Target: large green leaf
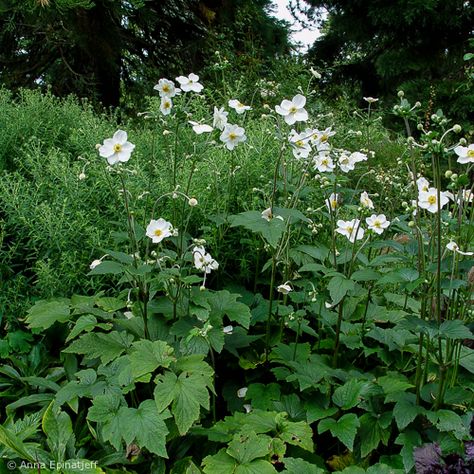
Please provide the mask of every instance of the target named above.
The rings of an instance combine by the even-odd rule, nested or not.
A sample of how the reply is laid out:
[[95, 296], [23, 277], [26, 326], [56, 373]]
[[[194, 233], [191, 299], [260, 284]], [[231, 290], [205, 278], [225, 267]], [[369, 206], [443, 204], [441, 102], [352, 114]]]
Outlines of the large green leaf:
[[249, 433], [236, 434], [228, 446], [226, 452], [235, 459], [236, 459], [239, 464], [246, 464], [258, 458], [264, 457], [270, 453], [271, 439], [269, 436], [263, 435], [258, 435], [254, 432], [247, 432]]
[[35, 305], [28, 310], [28, 316], [25, 318], [29, 328], [33, 329], [37, 328], [44, 329], [48, 328], [57, 322], [63, 323], [69, 320], [70, 314], [70, 300], [65, 298], [55, 299], [56, 300], [46, 301], [42, 300], [35, 303]]
[[239, 464], [233, 457], [226, 453], [225, 448], [223, 448], [216, 454], [212, 456], [208, 456], [203, 460], [204, 472], [206, 474], [274, 474], [277, 472], [270, 462], [261, 459], [252, 461], [252, 462], [244, 464]]
[[403, 446], [400, 452], [406, 472], [409, 472], [413, 468], [415, 464], [413, 451], [415, 447], [420, 446], [422, 442], [421, 436], [417, 431], [409, 429], [402, 433], [396, 438], [395, 443]]
[[361, 456], [365, 457], [378, 447], [381, 441], [386, 446], [390, 437], [390, 425], [392, 418], [392, 412], [387, 412], [378, 417], [374, 416], [368, 412], [360, 417], [360, 428], [359, 432], [361, 443]]
[[134, 338], [132, 335], [124, 331], [120, 332], [115, 331], [108, 333], [90, 333], [83, 335], [72, 343], [72, 344], [62, 352], [82, 354], [88, 359], [100, 358], [102, 363], [106, 364], [115, 359], [130, 348]]
[[314, 447], [313, 438], [313, 432], [308, 423], [304, 421], [294, 422], [286, 420], [278, 424], [278, 435], [281, 440], [288, 444], [294, 445], [311, 452], [313, 452]]
[[328, 285], [328, 289], [332, 300], [332, 304], [335, 305], [339, 303], [347, 294], [350, 291], [354, 289], [355, 285], [354, 281], [348, 279], [343, 276], [336, 275], [329, 281]]
[[441, 337], [453, 339], [474, 339], [474, 336], [470, 329], [464, 325], [462, 321], [458, 320], [448, 320], [441, 323], [439, 329], [439, 333]]
[[0, 444], [4, 446], [12, 451], [20, 457], [25, 460], [33, 462], [35, 461], [35, 457], [31, 454], [20, 438], [15, 434], [8, 429], [0, 425]]
[[333, 436], [338, 439], [351, 451], [353, 451], [355, 437], [357, 433], [357, 429], [360, 425], [357, 415], [351, 413], [343, 415], [338, 421], [332, 418], [327, 418], [320, 421], [318, 425], [318, 433], [321, 434], [329, 430]]
[[57, 462], [63, 462], [68, 441], [73, 435], [72, 423], [69, 415], [61, 410], [58, 404], [53, 401], [48, 407], [43, 416], [42, 421], [42, 428], [47, 437], [47, 442], [49, 447]]
[[401, 393], [396, 396], [396, 403], [393, 410], [393, 414], [397, 425], [400, 430], [402, 430], [415, 419], [418, 415], [423, 413], [424, 409], [416, 404], [416, 396], [411, 393]]
[[175, 419], [176, 424], [181, 435], [186, 434], [189, 429], [200, 416], [200, 406], [209, 410], [209, 395], [206, 377], [197, 373], [190, 374], [186, 372], [181, 373], [178, 378], [174, 373], [169, 371], [164, 374], [158, 376], [156, 380], [156, 387], [154, 391], [154, 395], [157, 407], [160, 412], [164, 410], [172, 403], [171, 410]]
[[211, 312], [211, 321], [215, 318], [221, 323], [223, 316], [227, 316], [232, 321], [234, 321], [240, 324], [244, 327], [248, 329], [250, 322], [251, 314], [250, 309], [246, 304], [236, 301], [242, 296], [239, 294], [232, 294], [226, 290], [221, 290], [221, 291], [210, 293], [207, 300], [210, 306]]
[[253, 232], [261, 235], [268, 244], [275, 249], [285, 229], [285, 221], [275, 217], [268, 221], [262, 217], [261, 213], [257, 211], [247, 211], [230, 217], [232, 227], [241, 226]]
[[352, 378], [347, 382], [343, 385], [338, 387], [334, 392], [332, 399], [335, 404], [345, 410], [355, 407], [360, 401], [360, 396], [363, 389], [367, 382], [362, 381]]
[[166, 445], [166, 437], [169, 432], [164, 420], [170, 417], [167, 410], [160, 414], [155, 403], [153, 400], [144, 400], [137, 409], [133, 408], [123, 407], [118, 411], [119, 423], [122, 437], [129, 446], [134, 441], [140, 447], [144, 447], [153, 453], [161, 457], [167, 458]]
[[153, 341], [144, 340], [133, 343], [132, 347], [133, 351], [130, 355], [131, 367], [132, 376], [137, 379], [147, 374], [151, 373], [159, 367], [168, 368], [173, 360], [175, 360], [173, 356], [173, 349], [165, 341]]
[[302, 459], [298, 458], [293, 458], [284, 458], [283, 462], [285, 466], [283, 473], [294, 474], [325, 474], [327, 470], [321, 469], [321, 468]]

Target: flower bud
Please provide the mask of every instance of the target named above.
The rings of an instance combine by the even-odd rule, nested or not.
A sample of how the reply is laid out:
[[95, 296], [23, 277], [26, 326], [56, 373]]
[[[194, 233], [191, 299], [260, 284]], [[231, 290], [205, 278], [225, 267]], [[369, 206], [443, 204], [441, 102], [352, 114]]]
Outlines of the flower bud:
[[83, 172], [81, 172], [78, 177], [79, 180], [83, 180], [86, 179], [86, 174]]
[[404, 96], [405, 95], [403, 90], [399, 90], [397, 94], [399, 98], [403, 98]]
[[414, 225], [416, 225], [414, 221], [409, 221], [408, 224], [409, 227], [412, 228], [416, 226]]
[[458, 178], [458, 175], [455, 173], [451, 175], [451, 180], [454, 181]]
[[196, 200], [194, 197], [193, 197], [188, 200], [188, 202], [189, 206], [194, 207], [198, 204], [197, 198]]
[[460, 133], [462, 129], [462, 128], [459, 124], [455, 124], [453, 127], [453, 131], [456, 133]]
[[451, 170], [447, 170], [445, 173], [445, 177], [448, 179], [452, 177], [453, 173]]

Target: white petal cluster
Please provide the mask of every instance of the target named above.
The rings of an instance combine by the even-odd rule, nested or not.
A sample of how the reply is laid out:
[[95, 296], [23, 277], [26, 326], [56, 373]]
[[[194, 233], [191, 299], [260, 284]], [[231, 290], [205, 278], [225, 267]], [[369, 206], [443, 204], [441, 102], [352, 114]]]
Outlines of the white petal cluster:
[[225, 108], [220, 108], [214, 107], [213, 122], [213, 127], [223, 131], [228, 122], [228, 112], [223, 109]]
[[205, 133], [209, 133], [213, 131], [213, 127], [210, 126], [206, 124], [202, 124], [198, 122], [193, 121], [189, 121], [189, 122], [192, 126], [194, 132], [199, 135]]
[[470, 256], [474, 255], [474, 252], [470, 251], [465, 252], [460, 250], [458, 245], [456, 242], [452, 241], [450, 241], [446, 246], [447, 249], [461, 255]]
[[220, 140], [224, 143], [228, 150], [233, 150], [238, 144], [243, 142], [247, 139], [244, 128], [237, 125], [231, 124], [227, 124], [224, 129], [220, 136]]
[[171, 223], [162, 218], [157, 219], [159, 220], [151, 220], [146, 229], [146, 236], [152, 239], [152, 243], [160, 243], [164, 239], [173, 235], [173, 227]]
[[373, 202], [366, 191], [365, 191], [361, 193], [360, 199], [360, 203], [362, 207], [369, 209], [374, 209], [374, 204]]
[[190, 91], [198, 93], [201, 92], [204, 87], [203, 85], [199, 83], [199, 76], [193, 73], [188, 76], [180, 76], [175, 79], [180, 85], [183, 92], [190, 92]]
[[366, 218], [366, 222], [369, 230], [374, 232], [379, 235], [380, 235], [389, 227], [390, 223], [384, 214], [380, 214], [378, 215], [374, 214]]
[[329, 211], [334, 211], [338, 208], [339, 204], [339, 194], [335, 193], [331, 193], [331, 194], [328, 199], [325, 200], [325, 203]]
[[135, 145], [127, 141], [127, 133], [119, 129], [113, 136], [112, 138], [104, 140], [104, 143], [98, 148], [100, 156], [106, 158], [110, 166], [120, 162], [128, 162], [135, 147]]
[[252, 109], [249, 105], [245, 105], [238, 100], [236, 99], [232, 99], [228, 101], [228, 106], [233, 109], [239, 114], [243, 114], [247, 111]]
[[308, 158], [312, 150], [311, 143], [311, 137], [313, 136], [313, 132], [311, 129], [307, 129], [306, 131], [299, 133], [296, 130], [292, 129], [289, 136], [289, 142], [291, 146], [294, 157], [298, 159], [303, 158]]
[[[418, 197], [418, 206], [423, 209], [425, 209], [430, 212], [434, 213], [438, 212], [438, 191], [435, 187], [431, 187], [426, 191], [420, 191]], [[439, 208], [441, 209], [450, 201], [446, 192], [440, 192], [440, 197]]]
[[460, 146], [458, 146], [454, 148], [454, 152], [458, 155], [457, 162], [461, 164], [473, 164], [474, 162], [474, 144], [470, 144], [468, 147]]
[[291, 101], [286, 99], [282, 101], [280, 105], [275, 106], [275, 110], [278, 114], [283, 116], [285, 121], [288, 125], [292, 125], [297, 122], [304, 121], [308, 120], [308, 114], [304, 107], [306, 103], [306, 98], [300, 94], [296, 94]]
[[285, 295], [290, 293], [293, 290], [289, 283], [290, 282], [285, 282], [285, 283], [280, 285], [277, 287], [277, 291]]
[[163, 78], [159, 80], [158, 84], [155, 85], [153, 89], [158, 91], [161, 98], [162, 97], [166, 97], [171, 98], [180, 93], [181, 89], [177, 88], [173, 82], [165, 78]]
[[365, 232], [363, 228], [361, 228], [361, 223], [359, 219], [353, 219], [349, 221], [339, 220], [337, 222], [337, 227], [336, 232], [347, 237], [350, 242], [353, 243], [357, 240], [359, 240], [363, 238]]

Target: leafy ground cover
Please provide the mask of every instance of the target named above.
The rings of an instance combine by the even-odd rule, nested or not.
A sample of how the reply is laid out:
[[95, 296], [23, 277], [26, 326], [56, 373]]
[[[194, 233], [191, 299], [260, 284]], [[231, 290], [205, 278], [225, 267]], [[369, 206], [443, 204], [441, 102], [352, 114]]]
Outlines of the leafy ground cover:
[[[222, 90], [207, 90], [195, 75], [159, 80], [147, 110], [131, 120], [97, 115], [86, 105], [27, 92], [17, 99], [2, 91], [2, 172], [0, 183], [2, 238], [1, 256], [3, 324], [7, 331], [0, 344], [5, 363], [0, 369], [2, 396], [1, 457], [10, 471], [81, 473], [325, 473], [472, 472], [474, 367], [472, 294], [474, 286], [472, 178], [474, 147], [441, 111], [428, 115], [421, 104], [408, 102], [402, 90], [388, 111], [375, 98], [365, 97], [363, 108], [327, 107], [317, 93], [317, 74], [301, 73], [293, 91], [263, 79], [256, 90], [246, 91], [223, 80]], [[406, 135], [387, 130], [382, 124], [384, 112], [398, 118]]]

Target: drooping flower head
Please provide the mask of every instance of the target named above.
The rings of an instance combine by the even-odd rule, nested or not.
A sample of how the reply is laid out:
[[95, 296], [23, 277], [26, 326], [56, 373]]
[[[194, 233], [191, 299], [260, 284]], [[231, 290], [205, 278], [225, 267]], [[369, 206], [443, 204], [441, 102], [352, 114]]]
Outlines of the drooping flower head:
[[120, 162], [128, 162], [135, 147], [135, 145], [127, 141], [127, 133], [119, 129], [113, 136], [112, 138], [104, 140], [104, 144], [99, 147], [99, 152], [100, 156], [106, 158], [110, 166]]
[[193, 255], [195, 268], [202, 271], [207, 274], [211, 273], [212, 270], [217, 270], [219, 266], [218, 262], [213, 259], [210, 254], [206, 252], [203, 246], [195, 246], [193, 249]]
[[151, 238], [153, 243], [159, 243], [165, 238], [169, 237], [173, 235], [173, 228], [171, 223], [162, 218], [157, 219], [159, 220], [151, 220], [149, 224], [146, 229], [146, 235]]
[[190, 91], [198, 93], [205, 87], [197, 81], [199, 81], [199, 76], [191, 72], [188, 77], [184, 76], [180, 76], [175, 79], [180, 85], [183, 92], [188, 92]]
[[426, 178], [422, 177], [421, 177], [416, 180], [417, 187], [419, 192], [427, 192], [430, 186], [430, 184], [429, 182]]
[[329, 211], [334, 211], [338, 208], [339, 204], [339, 195], [332, 192], [328, 199], [325, 200], [325, 203]]
[[225, 108], [220, 108], [214, 107], [213, 122], [213, 127], [218, 129], [222, 131], [225, 127], [227, 124], [228, 120], [227, 115], [228, 117], [228, 112], [223, 109]]
[[365, 190], [363, 193], [362, 191], [360, 198], [360, 202], [361, 206], [366, 208], [369, 209], [374, 209], [374, 205], [367, 192]]
[[306, 103], [306, 98], [300, 94], [296, 94], [291, 101], [286, 99], [281, 102], [281, 104], [276, 106], [275, 110], [278, 114], [283, 116], [285, 121], [288, 125], [292, 125], [296, 122], [308, 120], [308, 114], [304, 107]]
[[233, 124], [227, 124], [224, 129], [220, 136], [220, 140], [224, 143], [228, 150], [232, 150], [240, 143], [245, 141], [247, 137], [246, 137], [244, 128], [238, 126]]

